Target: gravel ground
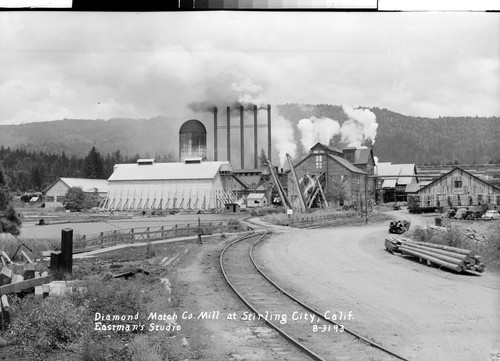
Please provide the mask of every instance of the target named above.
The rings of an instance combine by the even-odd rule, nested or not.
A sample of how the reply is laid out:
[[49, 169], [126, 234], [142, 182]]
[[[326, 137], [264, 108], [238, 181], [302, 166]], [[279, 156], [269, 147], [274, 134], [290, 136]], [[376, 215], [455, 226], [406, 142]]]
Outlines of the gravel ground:
[[[346, 326], [376, 341], [390, 349], [412, 360], [487, 360], [489, 352], [500, 352], [500, 276], [486, 272], [480, 276], [461, 275], [437, 269], [387, 253], [384, 249], [384, 238], [388, 233], [388, 225], [307, 230], [295, 230], [277, 235], [260, 248], [259, 259], [266, 264], [266, 268], [278, 282], [321, 311], [333, 310], [352, 311], [355, 319]], [[410, 215], [405, 212], [393, 212], [397, 218], [411, 219], [412, 226], [433, 224], [433, 215], [425, 217]]]

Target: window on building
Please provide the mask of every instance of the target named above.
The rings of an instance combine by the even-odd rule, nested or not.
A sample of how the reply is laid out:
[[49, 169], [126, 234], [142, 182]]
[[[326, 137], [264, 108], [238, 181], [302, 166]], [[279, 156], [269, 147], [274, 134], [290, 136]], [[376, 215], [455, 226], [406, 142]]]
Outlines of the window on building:
[[56, 199], [58, 202], [63, 202], [65, 200], [65, 196], [57, 196]]
[[341, 178], [342, 183], [343, 182], [347, 182], [348, 180], [348, 175], [342, 175]]
[[54, 196], [46, 196], [46, 202], [53, 202], [54, 200]]
[[478, 194], [478, 203], [480, 206], [483, 202], [483, 196], [482, 194]]
[[462, 186], [462, 179], [460, 177], [456, 177], [455, 179], [454, 177], [454, 183], [453, 181], [454, 188], [461, 188]]
[[499, 205], [500, 205], [500, 196], [498, 193], [496, 196], [496, 204]]
[[323, 167], [322, 164], [322, 155], [316, 155], [315, 161], [316, 169], [321, 169]]

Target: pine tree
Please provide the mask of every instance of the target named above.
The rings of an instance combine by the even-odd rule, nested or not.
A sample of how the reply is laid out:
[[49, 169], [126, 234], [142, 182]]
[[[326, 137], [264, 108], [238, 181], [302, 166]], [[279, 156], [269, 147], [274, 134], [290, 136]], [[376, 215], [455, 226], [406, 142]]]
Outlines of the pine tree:
[[84, 160], [84, 176], [88, 178], [97, 179], [101, 179], [105, 178], [104, 165], [104, 161], [102, 157], [99, 153], [94, 146]]
[[20, 228], [21, 222], [11, 203], [11, 197], [10, 193], [4, 173], [2, 168], [0, 166], [0, 233], [9, 233], [17, 236], [20, 232]]

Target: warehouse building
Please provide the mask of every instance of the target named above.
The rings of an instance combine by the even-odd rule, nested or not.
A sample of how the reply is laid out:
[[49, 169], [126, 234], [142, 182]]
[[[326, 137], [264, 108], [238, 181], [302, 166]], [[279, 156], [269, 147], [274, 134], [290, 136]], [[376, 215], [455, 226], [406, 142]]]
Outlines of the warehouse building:
[[82, 189], [84, 193], [91, 194], [95, 193], [103, 199], [107, 196], [108, 190], [108, 184], [107, 180], [103, 179], [68, 178], [64, 177], [60, 177], [48, 186], [42, 191], [44, 203], [46, 207], [62, 207], [64, 202], [65, 196], [67, 192], [70, 188], [77, 187]]
[[459, 167], [457, 167], [431, 182], [417, 191], [416, 195], [409, 196], [408, 200], [409, 204], [423, 207], [433, 207], [446, 209], [453, 207], [470, 207], [486, 205], [490, 208], [498, 208], [500, 205], [500, 188], [490, 184], [469, 172], [464, 170]]
[[224, 208], [225, 203], [235, 203], [236, 199], [231, 191], [234, 180], [230, 176], [232, 169], [230, 163], [226, 161], [220, 162], [206, 162], [200, 157], [197, 158], [185, 158], [183, 162], [157, 163], [152, 159], [141, 159], [132, 164], [120, 164], [116, 165], [113, 173], [108, 180], [109, 186], [108, 195], [102, 207], [106, 210], [144, 210], [177, 209], [205, 209]]

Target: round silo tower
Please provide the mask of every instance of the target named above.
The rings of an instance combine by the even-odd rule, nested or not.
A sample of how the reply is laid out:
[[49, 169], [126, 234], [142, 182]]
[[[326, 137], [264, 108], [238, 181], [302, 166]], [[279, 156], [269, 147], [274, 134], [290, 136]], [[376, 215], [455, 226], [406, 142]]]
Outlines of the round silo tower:
[[182, 124], [179, 131], [179, 161], [182, 162], [187, 158], [200, 157], [206, 160], [207, 145], [206, 138], [207, 134], [205, 126], [200, 121], [193, 119], [191, 119]]

